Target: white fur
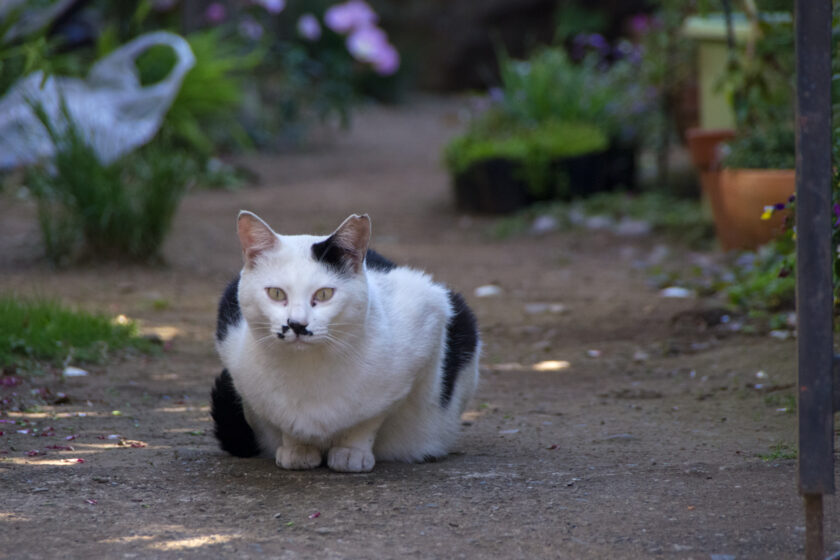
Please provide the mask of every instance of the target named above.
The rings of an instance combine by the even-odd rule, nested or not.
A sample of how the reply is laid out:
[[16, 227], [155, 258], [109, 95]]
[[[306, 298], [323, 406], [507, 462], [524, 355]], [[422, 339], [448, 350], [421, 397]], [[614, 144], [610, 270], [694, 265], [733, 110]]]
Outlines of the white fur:
[[[243, 400], [246, 416], [263, 449], [274, 454], [279, 466], [286, 468], [313, 468], [326, 452], [329, 467], [342, 471], [369, 471], [376, 460], [420, 461], [445, 455], [459, 433], [460, 415], [477, 384], [479, 347], [459, 375], [450, 403], [445, 408], [439, 404], [447, 322], [453, 313], [446, 289], [421, 272], [401, 267], [387, 273], [363, 268], [357, 273], [342, 275], [313, 260], [312, 245], [326, 238], [309, 236], [276, 236], [278, 242], [241, 271], [238, 296], [243, 319], [229, 328], [226, 336], [216, 347]], [[277, 334], [289, 319], [307, 324], [312, 336], [278, 338]], [[331, 300], [312, 306], [311, 296], [322, 287], [335, 288]], [[287, 293], [288, 301], [280, 303], [267, 297], [266, 287], [279, 287]]]

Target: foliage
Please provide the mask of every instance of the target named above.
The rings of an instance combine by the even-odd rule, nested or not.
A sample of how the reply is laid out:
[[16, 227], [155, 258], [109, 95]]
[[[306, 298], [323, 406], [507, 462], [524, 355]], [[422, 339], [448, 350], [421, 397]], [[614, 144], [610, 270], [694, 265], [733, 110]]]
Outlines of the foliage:
[[463, 173], [475, 162], [497, 159], [504, 159], [522, 163], [525, 181], [534, 196], [543, 196], [550, 192], [554, 178], [551, 169], [552, 162], [559, 159], [606, 150], [608, 143], [606, 136], [596, 127], [586, 124], [548, 120], [536, 126], [530, 127], [512, 125], [500, 128], [487, 126], [488, 121], [478, 122], [471, 132], [453, 139], [445, 148], [444, 157], [447, 166], [453, 174]]
[[[26, 36], [20, 37], [7, 41], [0, 40], [0, 97], [2, 97], [13, 84], [22, 77], [39, 70], [47, 74], [58, 72], [70, 75], [81, 75], [81, 64], [77, 57], [69, 55], [63, 51], [62, 40], [47, 35], [46, 28], [32, 32]], [[0, 38], [4, 38], [20, 19], [21, 11], [27, 7], [25, 3], [19, 8], [4, 13], [0, 21]]]
[[735, 275], [734, 282], [724, 291], [731, 303], [743, 311], [774, 311], [793, 308], [795, 293], [795, 276], [793, 272], [794, 260], [793, 256], [794, 244], [791, 233], [763, 248], [746, 266], [734, 269]]
[[557, 44], [573, 38], [573, 36], [583, 31], [594, 33], [601, 33], [607, 26], [607, 19], [605, 15], [602, 11], [591, 10], [572, 3], [565, 3], [558, 8], [555, 13], [555, 26], [554, 39]]
[[[185, 75], [178, 94], [165, 117], [160, 134], [163, 138], [178, 145], [195, 150], [204, 157], [209, 157], [217, 145], [231, 141], [240, 146], [248, 144], [247, 135], [235, 117], [237, 109], [242, 100], [242, 82], [246, 73], [253, 70], [263, 57], [258, 49], [241, 55], [236, 46], [217, 29], [210, 29], [190, 34], [187, 39], [195, 56], [195, 66]], [[155, 83], [165, 77], [174, 65], [175, 61], [173, 50], [164, 46], [147, 50], [137, 60], [138, 73], [144, 85]]]
[[640, 94], [637, 87], [632, 63], [629, 58], [616, 61], [609, 65], [605, 64], [596, 53], [588, 53], [576, 64], [562, 48], [543, 48], [525, 60], [515, 60], [503, 53], [500, 57], [501, 89], [500, 109], [513, 120], [528, 125], [551, 119], [569, 122], [582, 122], [600, 127], [607, 136], [614, 138], [627, 136], [627, 122], [632, 113], [629, 108], [638, 106]]
[[759, 128], [754, 128], [745, 133], [740, 134], [727, 144], [722, 164], [730, 168], [757, 169], [793, 169], [795, 165], [795, 136], [792, 127], [786, 124], [768, 124]]
[[789, 169], [795, 167], [795, 157], [793, 105], [795, 85], [794, 34], [792, 18], [789, 13], [777, 13], [770, 16], [752, 12], [750, 17], [760, 34], [742, 56], [730, 56], [723, 86], [732, 98], [736, 121], [736, 137], [729, 145], [729, 153], [722, 162], [726, 167]]
[[42, 107], [33, 107], [57, 148], [52, 166], [30, 168], [26, 181], [37, 200], [40, 225], [47, 255], [53, 263], [59, 264], [70, 257], [80, 240], [96, 258], [147, 259], [156, 256], [166, 234], [192, 171], [190, 160], [167, 146], [152, 144], [109, 165], [102, 165], [65, 110], [61, 123], [52, 123]]
[[137, 336], [137, 326], [133, 323], [116, 324], [105, 316], [72, 310], [51, 299], [20, 298], [9, 295], [0, 295], [0, 367], [22, 366], [29, 360], [45, 361], [57, 366], [72, 359], [76, 362], [101, 362], [109, 351], [130, 347], [146, 351], [151, 350], [151, 343]]
[[445, 160], [448, 167], [454, 173], [462, 172], [476, 161], [499, 158], [524, 161], [537, 159], [542, 161], [606, 150], [608, 142], [606, 136], [596, 127], [586, 124], [553, 120], [547, 120], [537, 126], [531, 127], [513, 126], [495, 130], [490, 127], [477, 125], [468, 133], [456, 138], [445, 147]]

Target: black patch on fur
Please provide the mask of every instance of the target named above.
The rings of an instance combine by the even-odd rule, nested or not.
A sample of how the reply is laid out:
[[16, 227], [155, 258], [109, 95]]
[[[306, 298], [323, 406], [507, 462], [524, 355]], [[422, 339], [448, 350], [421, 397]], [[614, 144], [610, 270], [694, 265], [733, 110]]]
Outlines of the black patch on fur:
[[214, 433], [220, 444], [221, 449], [235, 456], [242, 457], [250, 457], [260, 454], [260, 449], [254, 431], [245, 419], [244, 411], [240, 396], [234, 387], [232, 378], [225, 368], [216, 379], [211, 394], [211, 415], [215, 423]]
[[428, 454], [423, 456], [422, 462], [427, 463], [434, 463], [438, 462], [438, 457], [433, 455]]
[[381, 272], [389, 272], [397, 266], [393, 262], [373, 250], [369, 249], [366, 255], [366, 265], [368, 270], [373, 270]]
[[315, 260], [324, 264], [333, 269], [340, 274], [345, 274], [349, 273], [347, 252], [335, 242], [335, 235], [331, 235], [330, 237], [323, 241], [312, 245], [312, 252]]
[[219, 303], [217, 319], [216, 337], [217, 341], [221, 341], [226, 337], [229, 326], [236, 324], [241, 320], [241, 313], [238, 300], [238, 290], [239, 278], [238, 276], [227, 286]]
[[441, 406], [446, 408], [450, 402], [457, 380], [460, 371], [474, 355], [477, 347], [478, 341], [477, 323], [475, 317], [460, 294], [449, 292], [449, 298], [454, 312], [447, 325], [446, 338], [446, 353], [444, 358], [442, 388], [440, 399]]
[[[334, 235], [321, 242], [313, 244], [312, 249], [313, 256], [315, 260], [324, 264], [331, 268], [338, 273], [343, 275], [351, 273], [352, 268], [352, 255], [335, 243]], [[374, 251], [369, 249], [366, 254], [365, 262], [368, 269], [383, 272], [388, 272], [397, 266], [393, 262]]]

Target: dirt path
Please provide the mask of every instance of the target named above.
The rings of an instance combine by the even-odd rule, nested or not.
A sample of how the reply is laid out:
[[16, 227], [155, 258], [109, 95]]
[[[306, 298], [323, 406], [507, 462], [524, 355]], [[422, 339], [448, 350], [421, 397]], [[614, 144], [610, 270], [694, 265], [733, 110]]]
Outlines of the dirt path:
[[[458, 217], [451, 208], [446, 174], [439, 168], [439, 147], [455, 130], [456, 104], [420, 99], [409, 107], [364, 110], [352, 131], [303, 154], [253, 157], [248, 163], [263, 177], [261, 186], [236, 192], [197, 192], [186, 197], [165, 250], [168, 266], [155, 269], [103, 266], [54, 272], [39, 261], [32, 206], [6, 193], [0, 197], [0, 290], [53, 295], [84, 307], [132, 317], [174, 339], [161, 357], [126, 359], [62, 382], [45, 375], [33, 383], [67, 393], [70, 402], [4, 417], [29, 421], [28, 426], [0, 424], [0, 558], [398, 558], [793, 558], [802, 555], [803, 520], [796, 490], [794, 460], [758, 458], [795, 443], [795, 415], [778, 411], [780, 398], [793, 393], [794, 343], [704, 329], [692, 321], [671, 322], [674, 315], [709, 302], [663, 299], [648, 284], [637, 263], [662, 252], [660, 240], [580, 231], [496, 242], [486, 235], [488, 221]], [[241, 265], [233, 220], [240, 207], [255, 210], [284, 233], [327, 233], [350, 212], [365, 211], [373, 216], [375, 248], [397, 261], [423, 268], [467, 295], [479, 318], [485, 341], [481, 387], [467, 415], [458, 451], [442, 462], [421, 465], [379, 464], [371, 474], [341, 475], [326, 471], [282, 472], [269, 461], [235, 459], [219, 452], [212, 437], [207, 405], [210, 382], [220, 368], [212, 347], [216, 300], [222, 287]], [[840, 506], [835, 498], [828, 503], [827, 543], [840, 543]], [[493, 283], [504, 289], [499, 297], [475, 298], [474, 288]], [[563, 304], [563, 313], [527, 305], [536, 303]], [[677, 246], [671, 258], [689, 262], [692, 256]], [[46, 449], [47, 445], [71, 445], [73, 450]]]

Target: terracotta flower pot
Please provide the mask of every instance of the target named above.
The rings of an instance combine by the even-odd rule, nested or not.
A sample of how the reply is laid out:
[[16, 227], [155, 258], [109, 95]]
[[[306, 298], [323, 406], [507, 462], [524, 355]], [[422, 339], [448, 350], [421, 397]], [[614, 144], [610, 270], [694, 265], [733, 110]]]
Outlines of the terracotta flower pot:
[[742, 249], [754, 249], [776, 237], [781, 231], [786, 212], [777, 210], [769, 220], [760, 219], [766, 207], [786, 202], [795, 191], [795, 170], [746, 169], [722, 169], [709, 194], [710, 200], [715, 218], [715, 227], [723, 250]]
[[697, 167], [700, 172], [709, 171], [716, 165], [717, 159], [717, 149], [720, 144], [733, 138], [735, 134], [734, 129], [710, 129], [692, 128], [687, 130], [686, 135], [686, 139], [693, 163]]

